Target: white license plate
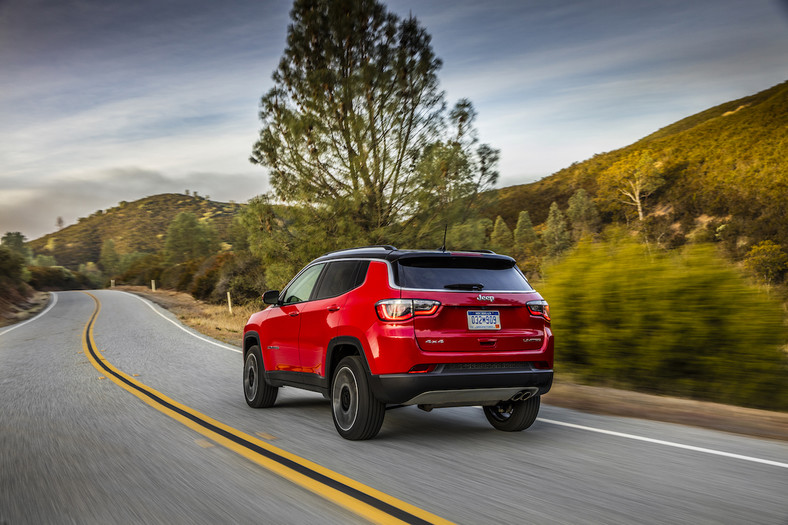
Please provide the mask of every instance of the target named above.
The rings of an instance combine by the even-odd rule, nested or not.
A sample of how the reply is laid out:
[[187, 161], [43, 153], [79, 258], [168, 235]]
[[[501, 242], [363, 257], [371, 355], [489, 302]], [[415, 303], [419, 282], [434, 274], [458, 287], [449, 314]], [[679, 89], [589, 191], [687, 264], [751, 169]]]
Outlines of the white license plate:
[[484, 310], [482, 311], [468, 311], [467, 314], [468, 326], [469, 330], [500, 330], [501, 328], [499, 311], [492, 311]]

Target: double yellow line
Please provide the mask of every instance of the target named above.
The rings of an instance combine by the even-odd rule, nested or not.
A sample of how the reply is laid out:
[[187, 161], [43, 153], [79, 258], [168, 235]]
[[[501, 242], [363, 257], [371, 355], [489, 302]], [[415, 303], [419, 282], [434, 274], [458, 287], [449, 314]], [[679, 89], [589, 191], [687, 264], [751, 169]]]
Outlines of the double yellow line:
[[93, 366], [115, 383], [156, 409], [204, 436], [277, 474], [374, 523], [389, 524], [450, 524], [451, 522], [351, 479], [233, 428], [177, 402], [117, 369], [104, 358], [94, 341], [94, 323], [101, 309], [101, 303], [94, 295], [84, 292], [95, 301], [95, 309], [85, 327], [83, 339], [83, 349]]

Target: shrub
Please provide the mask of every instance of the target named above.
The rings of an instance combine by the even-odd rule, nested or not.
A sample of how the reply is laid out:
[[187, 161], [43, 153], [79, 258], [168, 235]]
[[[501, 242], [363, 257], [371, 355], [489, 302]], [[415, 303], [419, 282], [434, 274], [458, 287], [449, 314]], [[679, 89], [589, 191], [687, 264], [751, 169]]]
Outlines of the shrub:
[[[232, 260], [232, 254], [224, 253], [207, 258], [199, 267], [193, 277], [188, 290], [195, 298], [203, 300], [211, 299], [215, 288], [218, 283], [223, 266]], [[222, 302], [223, 298], [220, 297], [217, 299]]]
[[189, 291], [190, 286], [196, 272], [203, 259], [192, 260], [171, 266], [163, 269], [161, 273], [159, 286], [162, 288], [172, 289], [185, 292]]
[[745, 267], [759, 278], [768, 284], [774, 284], [782, 281], [788, 268], [788, 257], [779, 245], [771, 241], [767, 240], [759, 243], [750, 250], [745, 257], [744, 262]]
[[735, 268], [721, 259], [714, 247], [707, 245], [688, 245], [678, 253], [650, 255], [643, 245], [623, 235], [614, 235], [609, 240], [596, 243], [583, 241], [564, 259], [547, 268], [546, 281], [539, 289], [551, 305], [557, 344], [557, 363], [585, 380], [609, 383], [639, 390], [770, 409], [788, 410], [788, 384], [785, 380], [788, 364], [781, 347], [788, 339], [780, 303], [746, 281]]
[[234, 303], [241, 304], [259, 300], [263, 292], [267, 289], [264, 271], [260, 260], [248, 252], [233, 253], [224, 263], [210, 299], [214, 302], [223, 302], [226, 298], [226, 292], [230, 292]]
[[161, 256], [157, 254], [137, 254], [133, 261], [129, 263], [128, 268], [118, 277], [118, 283], [136, 285], [149, 286], [152, 279], [160, 282], [163, 269], [163, 261]]
[[92, 287], [92, 285], [87, 277], [77, 272], [73, 272], [63, 267], [57, 266], [30, 266], [28, 269], [30, 273], [29, 285], [38, 290], [72, 290], [87, 289]]

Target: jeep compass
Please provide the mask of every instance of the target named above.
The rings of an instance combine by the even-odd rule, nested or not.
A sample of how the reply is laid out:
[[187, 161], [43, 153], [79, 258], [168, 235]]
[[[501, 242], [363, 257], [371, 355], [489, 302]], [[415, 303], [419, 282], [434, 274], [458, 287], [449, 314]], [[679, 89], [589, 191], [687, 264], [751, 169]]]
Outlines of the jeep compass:
[[243, 339], [243, 389], [247, 404], [255, 409], [274, 405], [279, 387], [288, 386], [319, 392], [330, 400], [335, 427], [342, 437], [353, 440], [370, 439], [379, 433], [386, 409], [413, 404], [426, 411], [441, 407], [481, 406], [489, 423], [498, 430], [519, 431], [528, 428], [537, 418], [541, 395], [549, 391], [553, 376], [553, 341], [548, 303], [532, 288], [511, 257], [488, 252], [465, 252], [402, 250], [389, 246], [373, 246], [329, 253], [311, 262], [290, 281], [283, 291], [267, 291], [262, 298], [269, 307], [252, 315], [245, 327]]

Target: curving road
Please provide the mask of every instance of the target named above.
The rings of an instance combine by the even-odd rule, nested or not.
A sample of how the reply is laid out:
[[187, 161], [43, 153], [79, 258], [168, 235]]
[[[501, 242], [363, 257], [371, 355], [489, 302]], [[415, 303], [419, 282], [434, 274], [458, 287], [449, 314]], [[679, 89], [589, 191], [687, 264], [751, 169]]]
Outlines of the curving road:
[[35, 523], [365, 523], [370, 522], [455, 523], [788, 523], [788, 444], [663, 423], [592, 415], [543, 405], [540, 419], [527, 432], [511, 434], [493, 431], [478, 408], [439, 409], [427, 414], [412, 407], [389, 411], [380, 436], [370, 442], [345, 442], [334, 430], [328, 403], [320, 395], [284, 388], [274, 409], [253, 410], [244, 403], [241, 388], [241, 359], [238, 349], [213, 341], [182, 327], [169, 313], [131, 294], [107, 291], [54, 293], [54, 305], [30, 322], [0, 329], [0, 524]]

